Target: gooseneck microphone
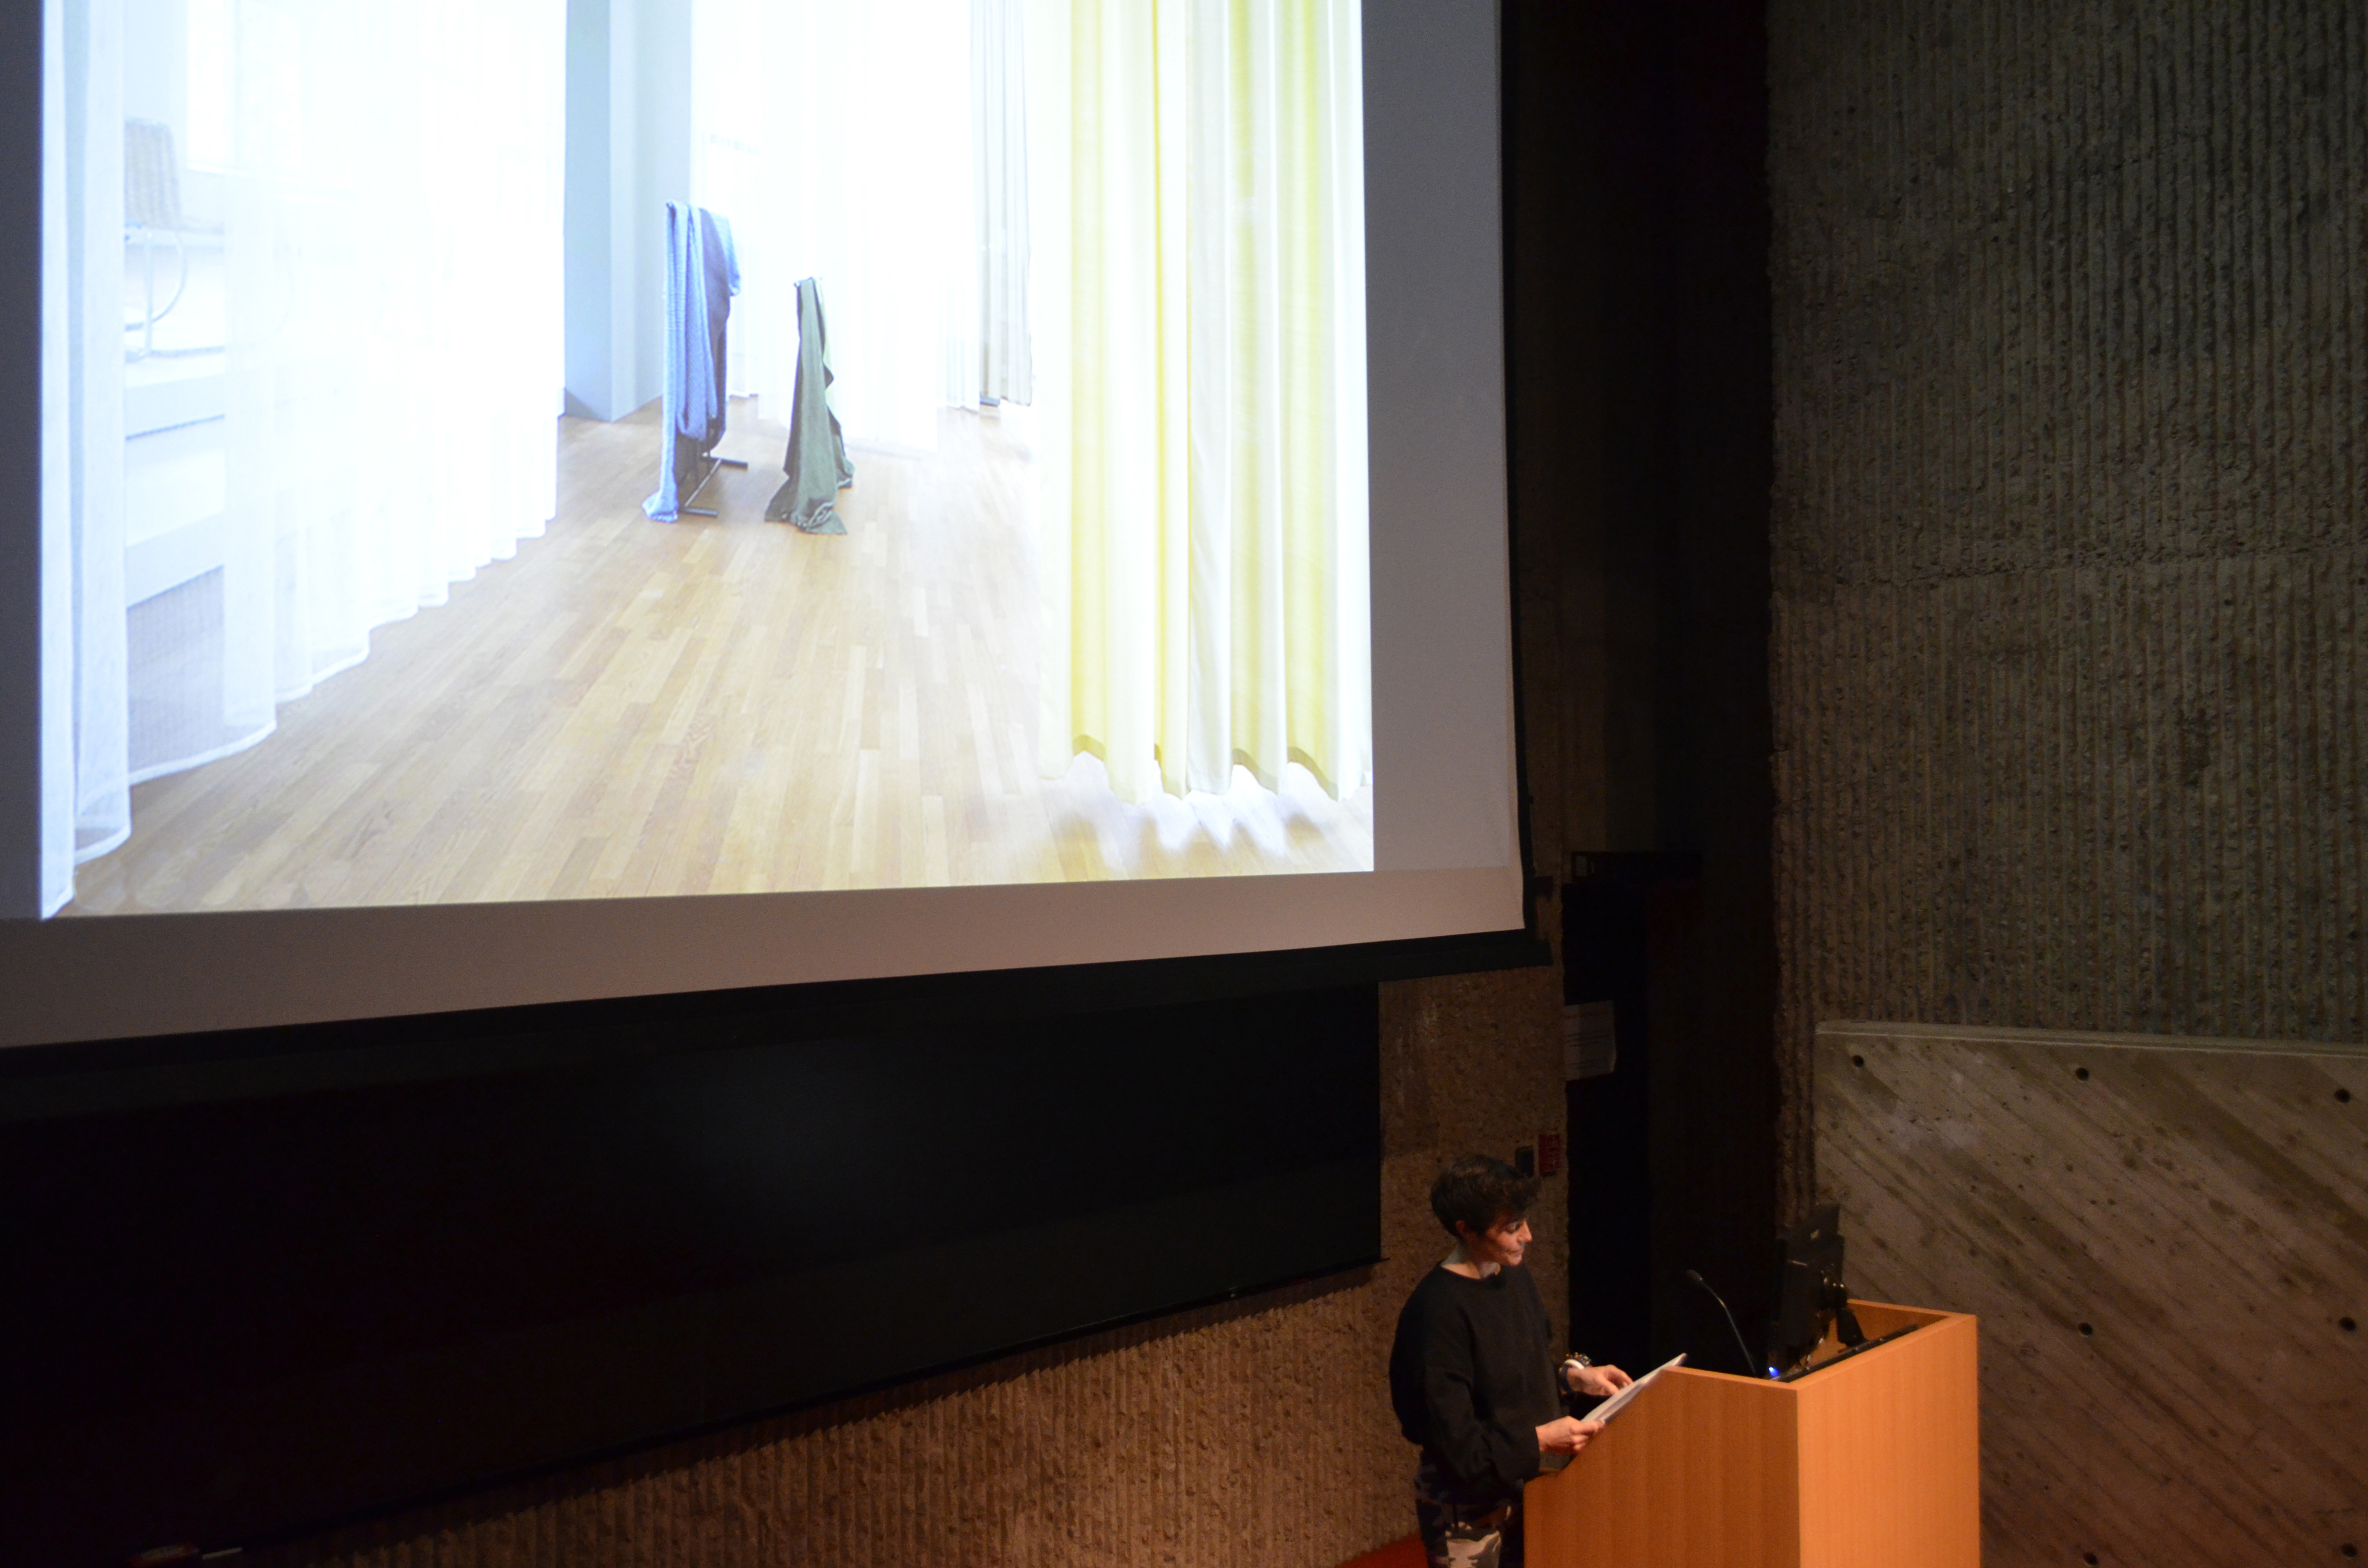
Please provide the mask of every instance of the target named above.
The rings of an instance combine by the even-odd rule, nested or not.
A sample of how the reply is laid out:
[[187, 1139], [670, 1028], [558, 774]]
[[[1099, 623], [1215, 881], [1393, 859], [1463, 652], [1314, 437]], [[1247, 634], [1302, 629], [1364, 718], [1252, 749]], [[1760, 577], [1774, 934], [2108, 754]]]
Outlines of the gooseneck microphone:
[[1743, 1358], [1748, 1376], [1759, 1376], [1759, 1370], [1733, 1316], [1731, 1310], [1698, 1270], [1690, 1268], [1685, 1271], [1685, 1278], [1704, 1290], [1720, 1307], [1728, 1323]]

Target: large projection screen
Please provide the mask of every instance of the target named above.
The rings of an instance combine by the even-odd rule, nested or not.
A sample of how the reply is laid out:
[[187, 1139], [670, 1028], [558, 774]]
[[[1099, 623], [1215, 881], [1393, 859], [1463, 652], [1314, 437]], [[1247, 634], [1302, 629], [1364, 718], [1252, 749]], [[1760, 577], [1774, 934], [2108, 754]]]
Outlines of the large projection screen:
[[[54, 417], [61, 340], [42, 329], [86, 264], [56, 242], [66, 120], [130, 126], [123, 158], [154, 157], [156, 133], [104, 95], [64, 90], [69, 64], [92, 57], [91, 18], [144, 0], [77, 7], [50, 0], [40, 35], [21, 7], [6, 50], [10, 108], [0, 115], [12, 250], [0, 297], [14, 353], [0, 385], [0, 433], [10, 499], [0, 526], [0, 1044], [42, 1043], [827, 981], [1307, 949], [1508, 930], [1520, 926], [1505, 449], [1496, 7], [1486, 0], [1372, 0], [1346, 23], [1360, 40], [1365, 481], [1369, 516], [1370, 770], [1326, 786], [1364, 814], [1370, 869], [1299, 869], [1287, 840], [1262, 875], [1130, 871], [1121, 842], [1111, 864], [1063, 879], [657, 896], [493, 896], [341, 907], [216, 908], [86, 915], [55, 904], [58, 776], [86, 740], [43, 690], [44, 659], [83, 631], [74, 598], [40, 563], [57, 547], [61, 456], [95, 427]], [[1126, 326], [1123, 300], [1088, 321], [1064, 272], [1049, 293], [1042, 257], [1032, 274], [1039, 343], [1085, 365], [1099, 321]], [[140, 242], [110, 281], [151, 314], [179, 264], [161, 256], [154, 211], [121, 215]], [[1177, 785], [1130, 818], [1144, 843], [1170, 827], [1199, 833], [1217, 808]], [[575, 94], [581, 49], [608, 48], [622, 70], [649, 48], [614, 31], [589, 41], [570, 33], [564, 94]], [[204, 137], [187, 132], [166, 157], [203, 184]], [[200, 278], [210, 263], [200, 220], [171, 236]], [[854, 444], [858, 470], [894, 475], [898, 448]], [[367, 659], [301, 699], [317, 705], [370, 677]], [[102, 334], [68, 347], [75, 365], [112, 363]], [[507, 829], [452, 806], [453, 831], [497, 836]], [[134, 369], [156, 332], [146, 321], [126, 339]], [[862, 326], [860, 308], [831, 326], [832, 349]], [[160, 0], [210, 17], [236, 0]], [[566, 200], [579, 201], [578, 148], [569, 146]], [[127, 165], [132, 204], [161, 200]], [[1046, 93], [1044, 59], [1030, 54], [1033, 98]], [[1197, 15], [1193, 6], [1144, 6], [1142, 17]], [[865, 547], [858, 538], [797, 540], [819, 549]], [[569, 346], [569, 409], [579, 416], [574, 346]], [[540, 538], [519, 546], [521, 561], [557, 543]], [[110, 210], [77, 232], [112, 233]], [[766, 278], [751, 259], [747, 303]], [[996, 14], [1047, 14], [1014, 0]], [[873, 504], [860, 476], [849, 506]], [[1063, 257], [1086, 255], [1066, 229]]]

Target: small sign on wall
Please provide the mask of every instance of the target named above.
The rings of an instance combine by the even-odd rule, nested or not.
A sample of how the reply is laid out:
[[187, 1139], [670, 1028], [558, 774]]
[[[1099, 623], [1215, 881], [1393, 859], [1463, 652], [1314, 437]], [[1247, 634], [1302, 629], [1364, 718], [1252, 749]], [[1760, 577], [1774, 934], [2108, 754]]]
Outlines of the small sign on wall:
[[1610, 1000], [1565, 1006], [1563, 1020], [1564, 1061], [1566, 1080], [1576, 1081], [1610, 1074], [1615, 1070], [1617, 1059], [1615, 1006]]

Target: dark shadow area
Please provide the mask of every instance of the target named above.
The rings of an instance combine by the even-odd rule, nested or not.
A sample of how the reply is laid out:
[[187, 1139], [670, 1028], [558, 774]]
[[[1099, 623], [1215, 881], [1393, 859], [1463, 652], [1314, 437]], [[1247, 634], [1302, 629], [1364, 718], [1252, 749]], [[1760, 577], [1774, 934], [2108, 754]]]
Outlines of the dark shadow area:
[[1570, 824], [1564, 865], [1566, 1000], [1620, 1003], [1620, 1072], [1571, 1088], [1574, 1337], [1624, 1357], [1663, 1358], [1679, 1349], [1723, 1370], [1738, 1359], [1722, 1317], [1684, 1272], [1699, 1268], [1757, 1333], [1779, 1222], [1769, 592], [1772, 425], [1765, 15], [1741, 0], [1517, 2], [1505, 10], [1508, 320], [1517, 526], [1528, 571], [1559, 577], [1520, 585], [1525, 615], [1545, 602], [1562, 608], [1566, 744], [1558, 767], [1531, 774], [1568, 798], [1534, 805]]
[[0, 1371], [0, 1456], [13, 1478], [0, 1534], [38, 1562], [115, 1561], [168, 1541], [245, 1545], [500, 1479], [820, 1405], [1373, 1262], [1380, 1249], [1377, 991], [1372, 986], [835, 1035], [755, 1017], [722, 1037], [438, 1074], [412, 1058], [299, 1089], [232, 1061], [181, 1074], [171, 1100], [133, 1094], [103, 1109], [28, 1096], [0, 1107], [0, 1178], [21, 1201], [0, 1214], [0, 1330], [43, 1353]]

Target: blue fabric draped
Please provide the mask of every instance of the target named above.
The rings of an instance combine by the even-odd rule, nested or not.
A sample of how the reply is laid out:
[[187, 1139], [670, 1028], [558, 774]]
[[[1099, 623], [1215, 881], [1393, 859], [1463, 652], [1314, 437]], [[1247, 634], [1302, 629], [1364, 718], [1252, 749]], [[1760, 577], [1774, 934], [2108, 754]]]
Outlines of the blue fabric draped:
[[661, 444], [661, 466], [657, 488], [643, 503], [644, 513], [655, 521], [677, 520], [677, 436], [689, 438], [702, 452], [719, 439], [726, 413], [722, 358], [731, 299], [741, 288], [736, 255], [728, 222], [705, 209], [670, 201], [666, 205], [666, 358], [663, 410], [666, 436]]

